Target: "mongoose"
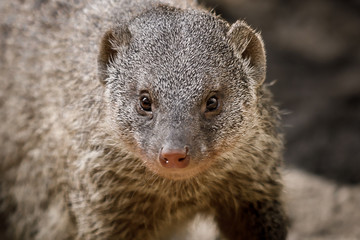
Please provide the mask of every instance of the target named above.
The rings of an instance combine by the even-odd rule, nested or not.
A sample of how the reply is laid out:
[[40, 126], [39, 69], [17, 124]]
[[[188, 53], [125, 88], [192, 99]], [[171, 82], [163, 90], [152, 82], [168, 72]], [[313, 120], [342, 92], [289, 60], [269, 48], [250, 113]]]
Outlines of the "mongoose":
[[6, 235], [12, 239], [170, 239], [173, 230], [184, 225], [198, 213], [213, 216], [224, 239], [285, 239], [287, 230], [286, 216], [282, 206], [282, 186], [280, 173], [282, 141], [278, 128], [278, 112], [265, 83], [266, 62], [263, 42], [259, 34], [242, 21], [230, 24], [220, 17], [191, 1], [94, 0], [84, 1], [34, 1], [1, 3], [1, 79], [0, 174], [1, 182], [0, 195], [1, 215], [5, 222]]

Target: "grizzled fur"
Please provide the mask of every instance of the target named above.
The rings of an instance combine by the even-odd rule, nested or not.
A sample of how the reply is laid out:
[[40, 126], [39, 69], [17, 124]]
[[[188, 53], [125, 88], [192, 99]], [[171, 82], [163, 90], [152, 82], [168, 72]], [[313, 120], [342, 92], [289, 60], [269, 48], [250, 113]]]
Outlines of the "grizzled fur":
[[[281, 138], [277, 131], [277, 111], [265, 84], [265, 55], [261, 37], [243, 22], [239, 21], [231, 25], [212, 13], [204, 10], [191, 1], [132, 1], [128, 0], [74, 1], [30, 1], [6, 1], [0, 5], [1, 34], [0, 39], [0, 85], [0, 147], [0, 211], [5, 220], [7, 235], [12, 239], [168, 239], [172, 232], [199, 213], [213, 215], [224, 238], [229, 239], [285, 239], [287, 225], [281, 202], [282, 185], [279, 170], [281, 163]], [[190, 165], [183, 169], [167, 169], [159, 164], [159, 151], [164, 147], [180, 148], [185, 145], [189, 147]], [[144, 92], [152, 99], [152, 112], [145, 112], [139, 109], [139, 98]], [[206, 100], [215, 95], [220, 103], [215, 113], [206, 112]]]

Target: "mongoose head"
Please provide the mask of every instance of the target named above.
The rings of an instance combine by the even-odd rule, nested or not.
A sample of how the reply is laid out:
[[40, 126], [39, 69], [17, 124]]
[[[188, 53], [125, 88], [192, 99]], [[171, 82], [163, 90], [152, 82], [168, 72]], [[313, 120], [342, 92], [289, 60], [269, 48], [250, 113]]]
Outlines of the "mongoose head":
[[98, 60], [100, 81], [104, 84], [109, 108], [109, 117], [112, 130], [135, 156], [141, 159], [149, 169], [161, 176], [172, 179], [185, 179], [201, 174], [215, 163], [222, 162], [221, 156], [244, 144], [256, 134], [252, 129], [256, 123], [257, 91], [265, 79], [265, 54], [261, 37], [241, 20], [232, 25], [211, 14], [199, 11], [177, 9], [164, 6], [158, 6], [136, 17], [126, 24], [121, 24], [106, 32], [101, 42]]

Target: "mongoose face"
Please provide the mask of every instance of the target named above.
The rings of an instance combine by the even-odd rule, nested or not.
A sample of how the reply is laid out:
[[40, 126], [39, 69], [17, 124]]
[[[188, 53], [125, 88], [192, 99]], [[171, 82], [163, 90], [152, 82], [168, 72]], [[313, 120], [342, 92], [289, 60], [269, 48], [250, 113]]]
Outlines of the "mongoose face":
[[[0, 130], [0, 223], [0, 235], [8, 239], [189, 239], [188, 235], [198, 226], [207, 226], [219, 233], [206, 237], [233, 239], [286, 239], [286, 217], [283, 211], [281, 197], [282, 187], [279, 166], [281, 162], [281, 137], [277, 130], [277, 109], [266, 86], [262, 85], [265, 78], [265, 54], [261, 37], [242, 21], [229, 24], [214, 14], [205, 11], [192, 0], [157, 0], [45, 1], [29, 0], [15, 6], [8, 1], [0, 6], [1, 53], [0, 96], [1, 121]], [[199, 215], [217, 223], [189, 225], [189, 221]], [[97, 54], [99, 82], [94, 81], [94, 58]], [[204, 237], [196, 231], [190, 238], [197, 239]], [[94, 44], [98, 39], [99, 43], [98, 55]], [[193, 219], [199, 224], [203, 219]], [[169, 6], [159, 5], [166, 2]]]
[[106, 64], [105, 75], [104, 80], [110, 111], [111, 125], [114, 133], [119, 135], [136, 157], [141, 158], [149, 169], [162, 176], [172, 179], [185, 179], [200, 174], [215, 162], [221, 160], [220, 155], [246, 141], [250, 133], [249, 126], [253, 120], [255, 111], [249, 109], [255, 107], [255, 81], [250, 75], [249, 62], [238, 55], [233, 47], [228, 24], [210, 14], [196, 11], [188, 11], [165, 7], [158, 7], [138, 16], [125, 26], [119, 26], [106, 34], [103, 40], [103, 56], [99, 56], [100, 64], [103, 57]]

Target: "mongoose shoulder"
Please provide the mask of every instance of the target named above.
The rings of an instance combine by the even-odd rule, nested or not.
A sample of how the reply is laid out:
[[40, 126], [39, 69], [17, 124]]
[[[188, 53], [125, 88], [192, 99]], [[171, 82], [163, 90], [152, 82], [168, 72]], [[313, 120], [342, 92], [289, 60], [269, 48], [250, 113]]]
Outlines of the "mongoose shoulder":
[[[60, 1], [26, 1], [15, 8], [5, 2], [1, 11], [2, 32], [0, 50], [4, 53], [1, 58], [0, 120], [1, 171], [0, 205], [1, 215], [6, 217], [7, 234], [16, 239], [167, 239], [173, 229], [183, 225], [198, 213], [213, 215], [222, 236], [227, 239], [285, 239], [287, 230], [286, 218], [282, 205], [282, 186], [280, 173], [282, 142], [278, 129], [278, 113], [265, 83], [266, 67], [265, 51], [261, 36], [241, 20], [231, 24], [191, 1]], [[13, 14], [24, 17], [12, 18]]]

